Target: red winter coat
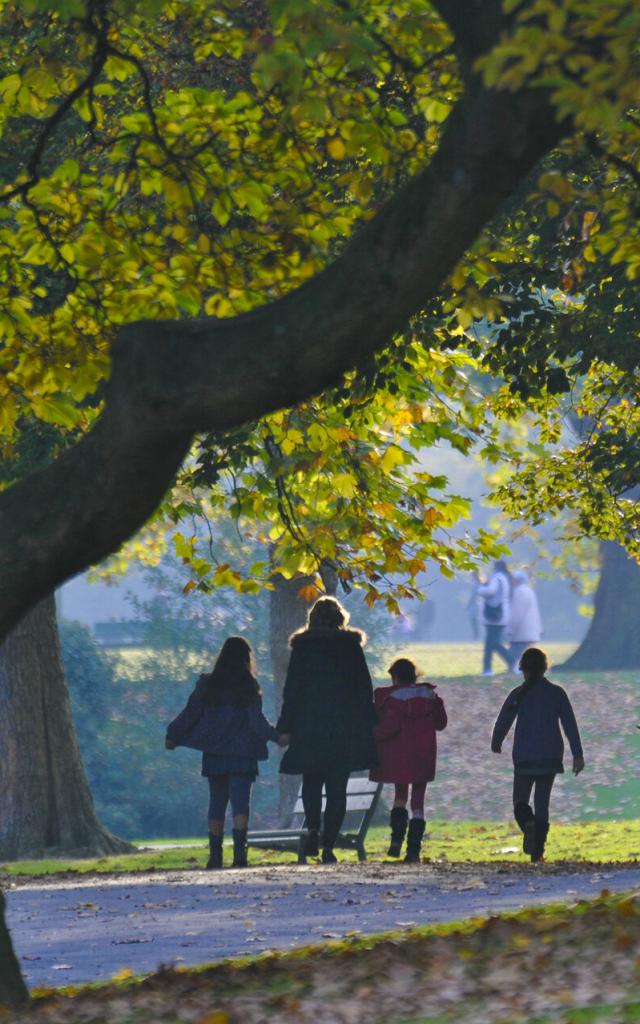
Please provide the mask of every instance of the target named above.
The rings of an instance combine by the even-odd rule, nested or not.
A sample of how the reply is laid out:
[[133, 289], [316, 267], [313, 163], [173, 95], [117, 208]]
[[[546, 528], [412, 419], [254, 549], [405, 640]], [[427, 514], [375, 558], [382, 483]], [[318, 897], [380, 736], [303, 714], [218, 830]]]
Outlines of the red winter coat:
[[411, 686], [403, 685], [390, 686], [376, 689], [374, 695], [375, 708], [378, 716], [378, 724], [373, 729], [380, 766], [370, 771], [370, 779], [381, 782], [408, 784], [430, 782], [435, 776], [437, 746], [436, 733], [447, 726], [447, 716], [442, 699], [435, 694], [435, 688], [427, 684], [416, 684]]

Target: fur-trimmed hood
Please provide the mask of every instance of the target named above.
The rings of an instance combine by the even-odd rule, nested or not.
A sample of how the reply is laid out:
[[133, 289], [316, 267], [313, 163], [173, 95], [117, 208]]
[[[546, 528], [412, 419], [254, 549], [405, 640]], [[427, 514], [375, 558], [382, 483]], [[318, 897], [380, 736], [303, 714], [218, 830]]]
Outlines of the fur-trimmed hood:
[[338, 643], [356, 644], [364, 647], [367, 641], [367, 636], [363, 631], [351, 628], [329, 628], [325, 627], [315, 628], [308, 628], [306, 627], [292, 634], [289, 640], [290, 647], [292, 647], [319, 640], [329, 640]]

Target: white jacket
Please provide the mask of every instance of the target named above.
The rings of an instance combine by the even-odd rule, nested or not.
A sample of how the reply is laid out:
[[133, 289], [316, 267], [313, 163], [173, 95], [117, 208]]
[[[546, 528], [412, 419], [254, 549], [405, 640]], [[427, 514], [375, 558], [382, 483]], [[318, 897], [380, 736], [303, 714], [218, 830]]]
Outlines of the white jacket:
[[[488, 625], [507, 626], [510, 620], [510, 585], [508, 577], [502, 572], [494, 572], [486, 584], [480, 585], [477, 590], [478, 595], [483, 598], [483, 624]], [[494, 607], [501, 606], [501, 612], [498, 618], [488, 618], [486, 614], [487, 606]]]
[[515, 585], [511, 597], [511, 610], [507, 633], [509, 639], [513, 642], [520, 642], [535, 643], [539, 642], [542, 636], [542, 625], [538, 602], [535, 592], [528, 583], [521, 582]]

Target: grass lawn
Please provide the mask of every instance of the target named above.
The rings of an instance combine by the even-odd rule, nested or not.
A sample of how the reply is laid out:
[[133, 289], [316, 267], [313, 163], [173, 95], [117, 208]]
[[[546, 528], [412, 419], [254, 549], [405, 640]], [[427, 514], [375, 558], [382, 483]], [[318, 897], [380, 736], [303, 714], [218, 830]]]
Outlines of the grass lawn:
[[270, 953], [192, 969], [163, 970], [141, 981], [124, 972], [112, 982], [93, 986], [36, 992], [32, 1004], [22, 1010], [1, 1012], [3, 1024], [177, 1024], [182, 1021], [202, 1024], [362, 1024], [515, 1024], [629, 1024], [640, 1021], [640, 899], [602, 894], [597, 900], [570, 906], [560, 904], [497, 917], [313, 946], [286, 953]]
[[[470, 862], [476, 863], [504, 861], [525, 864], [529, 861], [521, 852], [521, 838], [514, 825], [488, 822], [434, 821], [429, 823], [427, 837], [423, 847], [423, 856], [431, 861], [455, 863]], [[201, 869], [206, 862], [208, 852], [202, 839], [185, 839], [182, 847], [172, 848], [179, 840], [147, 840], [166, 848], [143, 851], [137, 854], [82, 860], [53, 860], [22, 861], [0, 865], [0, 877], [38, 876], [62, 872], [97, 873]], [[581, 861], [599, 863], [640, 861], [640, 820], [553, 825], [550, 833], [546, 858], [548, 862]], [[367, 850], [372, 861], [385, 861], [389, 829], [377, 827], [370, 829], [367, 840]], [[295, 863], [295, 854], [261, 850], [249, 850], [249, 862], [256, 866], [281, 863]], [[356, 853], [351, 851], [338, 851], [339, 860], [356, 862]], [[201, 842], [196, 848], [187, 844]], [[230, 862], [230, 849], [225, 858]]]
[[[422, 674], [427, 678], [444, 678], [451, 679], [469, 676], [480, 676], [482, 669], [482, 658], [483, 646], [481, 642], [413, 643], [409, 642], [405, 645], [396, 645], [392, 648], [386, 649], [372, 659], [374, 674], [382, 680], [386, 675], [388, 667], [392, 660], [399, 656], [408, 657], [417, 664]], [[541, 643], [550, 660], [551, 666], [562, 664], [576, 648], [575, 643], [559, 642]], [[493, 669], [502, 671], [504, 665], [498, 657], [494, 656]]]

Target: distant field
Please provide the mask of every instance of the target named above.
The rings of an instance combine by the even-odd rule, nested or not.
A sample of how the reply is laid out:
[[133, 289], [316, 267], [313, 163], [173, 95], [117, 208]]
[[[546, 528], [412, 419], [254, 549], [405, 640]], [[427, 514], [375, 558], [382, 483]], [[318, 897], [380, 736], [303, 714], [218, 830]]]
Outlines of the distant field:
[[[388, 667], [393, 659], [400, 656], [409, 657], [417, 663], [422, 673], [428, 677], [456, 678], [482, 674], [482, 643], [465, 642], [455, 643], [400, 643], [380, 649], [371, 639], [368, 646], [369, 656], [373, 674], [381, 680], [386, 676]], [[118, 648], [109, 652], [115, 660], [120, 674], [126, 679], [135, 679], [143, 665], [159, 655], [148, 648]], [[563, 642], [540, 644], [549, 655], [552, 665], [562, 663], [575, 649], [576, 644]], [[177, 666], [197, 674], [204, 669], [202, 656], [194, 654], [176, 659]], [[494, 671], [504, 669], [504, 664], [494, 656]], [[172, 658], [171, 651], [162, 653], [163, 662]]]
[[[384, 649], [381, 653], [373, 658], [376, 677], [385, 675], [389, 664], [395, 657], [404, 656], [416, 662], [423, 674], [429, 678], [441, 677], [452, 678], [481, 674], [483, 648], [482, 643], [463, 642], [457, 643], [413, 643], [409, 642]], [[540, 646], [546, 651], [552, 664], [561, 664], [576, 648], [575, 643], [551, 642], [547, 644], [543, 642]], [[504, 671], [504, 663], [495, 655], [492, 669]]]

